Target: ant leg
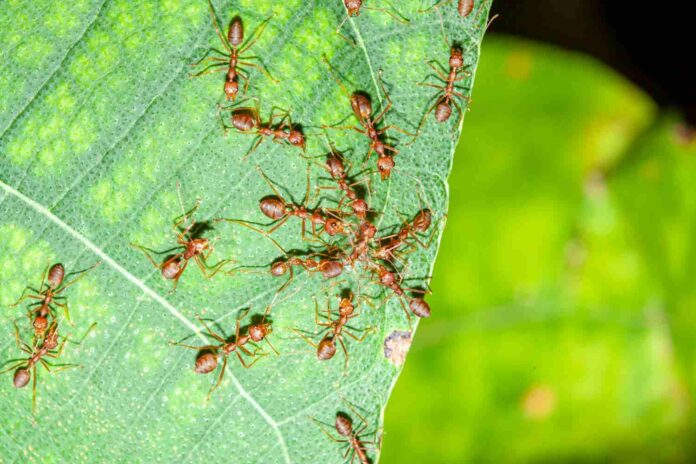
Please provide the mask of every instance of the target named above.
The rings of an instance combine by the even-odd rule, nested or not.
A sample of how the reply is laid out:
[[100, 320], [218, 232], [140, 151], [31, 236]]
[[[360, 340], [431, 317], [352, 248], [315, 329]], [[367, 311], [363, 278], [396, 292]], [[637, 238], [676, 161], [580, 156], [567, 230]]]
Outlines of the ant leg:
[[0, 374], [4, 374], [5, 373], [13, 370], [26, 363], [27, 360], [23, 358], [14, 358], [16, 359], [11, 359], [6, 361], [3, 365], [8, 365], [6, 364], [15, 363], [10, 365], [10, 367], [5, 368], [1, 370], [0, 369]]
[[36, 389], [37, 381], [37, 371], [36, 367], [33, 367], [32, 370], [33, 375], [32, 376], [32, 415], [34, 415], [36, 410], [36, 393], [37, 387]]
[[279, 352], [267, 337], [264, 337], [264, 339], [272, 350], [273, 350], [275, 354], [279, 356]]
[[[440, 63], [436, 60], [432, 60], [428, 61], [424, 61], [436, 74], [438, 76], [445, 82], [449, 81], [448, 80], [448, 76], [442, 67]], [[438, 64], [437, 65], [436, 67], [434, 63]]]
[[225, 62], [220, 62], [205, 66], [202, 70], [196, 73], [190, 75], [190, 77], [200, 77], [205, 75], [212, 74], [218, 72], [227, 71], [226, 64]]
[[[206, 52], [199, 60], [193, 63], [188, 66], [195, 66], [207, 60], [214, 61], [224, 61], [228, 64], [230, 60], [229, 55], [230, 54], [226, 54], [215, 48], [211, 46]], [[212, 53], [217, 53], [221, 55], [226, 58], [212, 56], [208, 56]]]
[[330, 327], [332, 326], [330, 314], [330, 311], [328, 307], [328, 302], [327, 305], [327, 311], [328, 315], [327, 318], [329, 322], [324, 322], [319, 319], [319, 309], [317, 301], [315, 297], [314, 302], [315, 300], [315, 323], [319, 326]]
[[389, 5], [392, 6], [392, 10], [384, 8], [369, 7], [367, 6], [364, 7], [366, 10], [379, 11], [387, 14], [397, 21], [402, 24], [406, 24], [410, 22], [410, 20], [399, 13], [395, 10], [391, 4]]
[[348, 439], [338, 439], [333, 436], [332, 434], [325, 429], [324, 424], [319, 421], [316, 418], [312, 417], [310, 418], [315, 421], [324, 434], [333, 441], [337, 443], [349, 443]]
[[257, 69], [259, 71], [265, 76], [272, 81], [277, 84], [280, 82], [279, 80], [274, 78], [268, 71], [265, 67], [264, 65], [256, 63], [245, 61], [240, 61], [239, 64], [245, 66]]
[[232, 54], [232, 48], [231, 46], [223, 34], [220, 26], [211, 0], [208, 0], [209, 8], [210, 15], [213, 22], [214, 28], [220, 40], [227, 50]]
[[21, 302], [29, 298], [33, 299], [42, 300], [43, 296], [28, 294], [26, 294], [27, 290], [31, 290], [30, 291], [39, 293], [34, 289], [30, 287], [26, 287], [23, 292], [21, 296], [16, 302], [11, 305], [10, 306], [10, 307], [14, 307], [18, 306]]
[[339, 342], [344, 352], [345, 358], [344, 365], [344, 369], [347, 369], [349, 360], [349, 355], [342, 336], [337, 336]]
[[[278, 221], [272, 228], [268, 230], [267, 234], [271, 234], [274, 232], [286, 223], [290, 216], [286, 215], [281, 219], [279, 220]], [[304, 222], [303, 220], [303, 224], [304, 226]]]
[[266, 354], [256, 354], [254, 355], [254, 359], [251, 363], [247, 364], [239, 352], [235, 352], [242, 365], [246, 368], [250, 368], [257, 362], [261, 359], [261, 357], [265, 355]]
[[242, 45], [238, 50], [238, 55], [242, 54], [245, 51], [249, 49], [253, 46], [263, 33], [266, 27], [269, 22], [273, 17], [273, 15], [271, 15], [262, 22], [254, 31], [248, 39], [247, 43]]
[[67, 283], [61, 286], [59, 290], [53, 293], [54, 295], [58, 295], [66, 289], [74, 284], [84, 277], [90, 272], [97, 267], [101, 265], [102, 261], [99, 261], [87, 269], [80, 271], [78, 276]]
[[234, 262], [234, 260], [230, 259], [226, 259], [222, 260], [216, 264], [211, 268], [207, 267], [205, 263], [205, 258], [199, 256], [195, 256], [194, 260], [203, 274], [205, 278], [209, 279], [214, 277], [227, 263]]
[[208, 351], [216, 349], [218, 347], [214, 345], [196, 346], [189, 345], [178, 342], [170, 341], [170, 345], [182, 347], [193, 350], [198, 351]]
[[436, 95], [437, 99], [429, 108], [425, 113], [422, 118], [418, 126], [416, 131], [416, 135], [414, 136], [410, 142], [406, 143], [406, 146], [411, 146], [417, 139], [422, 129], [425, 124], [430, 113], [435, 110], [435, 109], [439, 104], [442, 100], [442, 95]]
[[304, 334], [297, 329], [295, 328], [291, 328], [291, 330], [297, 334], [300, 337], [314, 348], [318, 348], [318, 344], [316, 343]]
[[257, 139], [252, 146], [250, 150], [246, 153], [242, 159], [244, 160], [242, 161], [246, 161], [251, 154], [258, 148], [264, 139], [264, 137], [260, 135], [258, 135]]
[[447, 4], [452, 2], [454, 0], [440, 0], [430, 7], [426, 9], [418, 10], [419, 13], [424, 13], [438, 8], [442, 5]]
[[348, 37], [341, 33], [341, 31], [345, 23], [349, 18], [350, 14], [346, 14], [346, 15], [339, 25], [335, 32], [337, 34], [344, 40], [349, 44], [354, 47], [356, 46], [356, 45], [355, 41], [351, 41]]
[[219, 376], [217, 382], [211, 388], [208, 393], [207, 398], [208, 401], [209, 399], [212, 394], [220, 385], [223, 379], [227, 365], [227, 356], [225, 356], [223, 362]]
[[196, 315], [196, 316], [199, 321], [205, 328], [207, 332], [207, 335], [222, 343], [226, 343], [225, 339], [220, 336], [213, 331], [212, 330], [208, 325], [200, 316], [201, 315]]
[[215, 222], [222, 222], [220, 221], [236, 223], [244, 226], [254, 231], [263, 235], [277, 247], [280, 250], [282, 254], [286, 255], [287, 253], [277, 241], [270, 236], [270, 232], [268, 232], [256, 227], [245, 221], [236, 219], [218, 218], [220, 219], [215, 219]]
[[150, 254], [151, 250], [144, 247], [140, 245], [134, 243], [130, 243], [131, 246], [139, 250], [144, 253], [151, 263], [156, 269], [160, 269], [160, 264], [159, 264], [154, 260]]
[[16, 323], [17, 322], [13, 322], [14, 328], [14, 334], [15, 338], [18, 348], [25, 352], [32, 353], [32, 351], [31, 347], [21, 340], [20, 334], [19, 332], [19, 328]]

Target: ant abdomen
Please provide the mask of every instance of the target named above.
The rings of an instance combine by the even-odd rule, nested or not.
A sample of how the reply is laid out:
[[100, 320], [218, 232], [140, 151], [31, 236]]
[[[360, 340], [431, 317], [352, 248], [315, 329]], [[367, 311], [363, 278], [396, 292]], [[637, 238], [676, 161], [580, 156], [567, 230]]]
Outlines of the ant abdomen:
[[29, 369], [20, 367], [15, 372], [13, 379], [13, 383], [16, 388], [23, 388], [30, 382], [31, 376]]
[[274, 220], [278, 220], [285, 216], [286, 213], [285, 208], [285, 202], [279, 198], [275, 196], [269, 196], [262, 199], [259, 204], [259, 208], [264, 215]]
[[448, 120], [452, 113], [452, 109], [450, 105], [445, 101], [441, 101], [437, 106], [435, 113], [435, 117], [438, 122], [444, 122]]
[[352, 422], [349, 418], [339, 412], [336, 416], [335, 425], [336, 431], [342, 436], [347, 437], [351, 435], [353, 430]]
[[421, 298], [414, 298], [409, 302], [409, 306], [411, 310], [417, 317], [421, 318], [425, 318], [430, 317], [431, 313], [430, 306]]
[[328, 335], [320, 341], [317, 347], [317, 359], [322, 360], [327, 360], [332, 359], [336, 352], [336, 347], [334, 339], [331, 335]]
[[250, 131], [255, 128], [257, 124], [256, 119], [250, 112], [245, 110], [233, 112], [231, 116], [231, 121], [233, 126], [240, 131]]
[[162, 276], [166, 279], [171, 280], [175, 279], [179, 275], [181, 268], [178, 261], [175, 260], [171, 260], [163, 264], [161, 271]]
[[322, 273], [323, 277], [328, 279], [338, 277], [343, 271], [343, 266], [342, 262], [338, 261], [330, 260], [321, 260], [318, 266], [319, 271]]
[[235, 16], [231, 22], [228, 31], [228, 41], [232, 47], [237, 48], [241, 45], [244, 39], [244, 33], [242, 20], [239, 16]]
[[53, 265], [50, 269], [47, 278], [47, 282], [50, 288], [54, 289], [58, 287], [63, 281], [65, 274], [65, 270], [62, 264], [58, 263]]
[[206, 374], [210, 373], [215, 370], [218, 364], [218, 358], [216, 354], [210, 351], [206, 351], [201, 354], [196, 358], [194, 371], [198, 374]]

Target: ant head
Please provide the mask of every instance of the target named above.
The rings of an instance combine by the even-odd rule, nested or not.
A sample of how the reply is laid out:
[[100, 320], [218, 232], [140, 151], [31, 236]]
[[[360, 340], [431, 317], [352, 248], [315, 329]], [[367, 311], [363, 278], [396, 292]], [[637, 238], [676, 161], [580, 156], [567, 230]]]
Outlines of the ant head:
[[326, 166], [331, 175], [334, 179], [341, 178], [345, 175], [345, 168], [342, 160], [338, 154], [334, 153], [330, 153], [327, 158]]
[[239, 131], [249, 131], [255, 128], [257, 124], [256, 119], [249, 109], [242, 109], [241, 110], [237, 110], [232, 113], [231, 118], [232, 125]]
[[361, 92], [354, 92], [351, 97], [351, 105], [355, 115], [358, 119], [362, 121], [367, 120], [371, 118], [372, 111], [371, 102], [369, 96]]
[[23, 367], [19, 367], [15, 372], [13, 379], [13, 383], [16, 388], [23, 388], [29, 383], [31, 376], [29, 369]]
[[50, 289], [55, 289], [62, 284], [65, 274], [65, 270], [63, 265], [59, 263], [52, 265], [49, 271], [47, 277], [47, 282]]
[[200, 254], [207, 249], [210, 245], [209, 239], [203, 238], [195, 238], [190, 240], [189, 245], [192, 252], [196, 255]]
[[329, 236], [334, 236], [340, 233], [345, 229], [342, 222], [336, 218], [327, 218], [324, 227]]
[[449, 60], [449, 66], [452, 68], [461, 68], [464, 64], [463, 57], [461, 48], [457, 44], [451, 47], [451, 52]]
[[336, 260], [332, 260], [324, 259], [319, 262], [318, 268], [321, 273], [322, 273], [323, 277], [327, 279], [334, 278], [338, 276], [342, 273], [343, 269], [343, 262]]
[[[238, 93], [239, 87], [238, 82], [234, 79], [230, 79], [228, 74], [228, 79], [225, 83], [224, 87], [224, 91], [227, 100], [235, 100]], [[233, 118], [233, 125], [234, 123], [234, 116]]]
[[332, 358], [336, 353], [336, 349], [335, 342], [333, 336], [328, 335], [319, 342], [317, 349], [317, 359], [322, 360], [328, 360]]
[[379, 276], [381, 284], [387, 286], [391, 285], [396, 283], [396, 277], [394, 273], [381, 266], [378, 271]]
[[430, 226], [432, 221], [432, 216], [430, 210], [424, 209], [417, 213], [413, 220], [413, 225], [416, 230], [420, 232], [426, 232]]
[[176, 278], [179, 273], [181, 269], [178, 260], [174, 259], [170, 259], [162, 265], [161, 272], [162, 276], [166, 279], [171, 280]]
[[377, 228], [372, 223], [368, 221], [365, 221], [360, 224], [360, 231], [362, 236], [368, 239], [373, 239], [377, 232]]
[[438, 104], [435, 111], [435, 117], [438, 122], [444, 122], [448, 120], [452, 113], [452, 109], [448, 100], [443, 98]]
[[351, 419], [343, 413], [339, 412], [336, 416], [335, 425], [336, 431], [342, 436], [347, 437], [351, 435], [353, 430], [352, 423]]
[[294, 129], [290, 131], [288, 136], [288, 140], [292, 145], [301, 148], [304, 152], [306, 146], [304, 136], [300, 130]]
[[233, 48], [237, 48], [242, 44], [244, 32], [243, 31], [243, 24], [241, 19], [239, 16], [235, 16], [232, 20], [229, 26], [228, 33], [228, 40], [230, 44]]
[[259, 204], [259, 208], [263, 214], [271, 219], [275, 220], [279, 220], [286, 214], [285, 207], [285, 202], [277, 196], [267, 196], [262, 199]]
[[360, 9], [362, 5], [362, 0], [344, 0], [344, 4], [350, 16], [358, 16], [360, 12]]
[[351, 315], [354, 311], [354, 306], [352, 302], [353, 294], [351, 293], [349, 297], [341, 299], [339, 303], [339, 315], [344, 316]]
[[[357, 199], [352, 201], [350, 205], [355, 214], [360, 218], [365, 218], [369, 209], [369, 207], [366, 201], [362, 199]], [[362, 224], [361, 227], [362, 229]]]
[[282, 276], [288, 271], [289, 267], [288, 263], [285, 260], [281, 259], [272, 263], [270, 270], [272, 275], [276, 277]]
[[390, 176], [391, 172], [395, 165], [392, 155], [386, 155], [384, 156], [380, 156], [377, 163], [379, 172], [382, 180], [387, 180]]
[[420, 318], [425, 318], [430, 317], [431, 313], [430, 306], [421, 298], [413, 298], [409, 303], [409, 307], [413, 313], [415, 315]]
[[270, 323], [266, 322], [260, 322], [262, 323], [251, 325], [248, 330], [248, 333], [253, 342], [260, 342], [268, 335], [272, 332], [272, 328]]

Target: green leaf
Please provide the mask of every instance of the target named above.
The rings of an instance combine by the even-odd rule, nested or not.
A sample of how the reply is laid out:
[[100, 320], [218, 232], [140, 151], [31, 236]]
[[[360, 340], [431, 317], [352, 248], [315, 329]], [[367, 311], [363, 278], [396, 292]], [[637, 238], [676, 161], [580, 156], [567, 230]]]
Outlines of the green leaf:
[[[240, 273], [205, 279], [193, 264], [184, 272], [176, 294], [130, 241], [161, 251], [176, 244], [171, 222], [182, 213], [176, 196], [179, 183], [186, 209], [202, 198], [196, 217], [200, 222], [222, 217], [264, 222], [257, 203], [271, 191], [254, 167], [257, 163], [290, 198], [300, 201], [304, 194], [307, 162], [296, 148], [267, 141], [245, 161], [254, 137], [233, 132], [224, 138], [217, 116], [225, 73], [189, 78], [190, 65], [219, 44], [205, 1], [42, 1], [6, 1], [0, 14], [0, 289], [3, 360], [20, 356], [12, 334], [15, 320], [24, 339], [31, 337], [24, 307], [10, 307], [27, 285], [38, 286], [47, 262], [63, 262], [70, 274], [102, 261], [102, 265], [65, 292], [76, 325], [61, 324], [61, 331], [77, 339], [94, 321], [98, 326], [80, 346], [68, 345], [60, 360], [84, 366], [50, 374], [39, 368], [37, 416], [31, 417], [31, 391], [13, 389], [10, 372], [0, 383], [0, 461], [69, 462], [339, 462], [343, 448], [326, 437], [311, 417], [331, 426], [337, 411], [352, 406], [369, 420], [368, 430], [381, 435], [381, 414], [401, 367], [397, 354], [408, 347], [409, 324], [397, 298], [388, 298], [363, 269], [347, 269], [337, 286], [331, 287], [317, 274], [297, 273], [285, 292], [275, 295], [282, 282], [266, 273]], [[260, 97], [262, 121], [276, 107], [288, 110], [307, 135], [307, 156], [318, 157], [327, 152], [321, 125], [356, 124], [348, 100], [321, 59], [326, 55], [349, 88], [371, 94], [375, 108], [386, 102], [377, 85], [380, 69], [395, 106], [384, 121], [412, 132], [433, 100], [435, 89], [417, 86], [431, 72], [424, 60], [433, 58], [446, 67], [450, 42], [460, 44], [473, 77], [489, 3], [463, 20], [452, 4], [421, 14], [429, 2], [399, 1], [398, 9], [410, 22], [404, 25], [382, 11], [367, 9], [344, 25], [342, 33], [358, 43], [354, 47], [334, 32], [346, 13], [341, 2], [247, 1], [214, 3], [217, 16], [225, 27], [236, 13], [242, 16], [248, 36], [268, 17], [268, 26], [252, 49], [280, 83], [276, 84], [252, 68], [248, 96]], [[397, 169], [386, 183], [371, 175], [370, 199], [381, 234], [390, 233], [422, 207], [432, 208], [436, 235], [430, 247], [408, 255], [407, 285], [425, 285], [436, 253], [447, 204], [447, 180], [460, 127], [456, 113], [446, 124], [437, 124], [430, 114], [419, 139], [411, 147], [398, 131], [388, 132], [398, 143]], [[247, 371], [232, 357], [222, 385], [207, 402], [206, 395], [215, 378], [192, 373], [195, 352], [169, 345], [169, 341], [187, 338], [192, 344], [204, 343], [195, 315], [213, 320], [229, 335], [243, 309], [259, 315], [272, 303], [273, 340], [281, 355], [265, 357]], [[345, 368], [341, 351], [329, 362], [318, 362], [312, 349], [290, 329], [315, 330], [313, 296], [323, 305], [328, 297], [348, 288], [375, 296], [374, 309], [363, 304], [357, 328], [376, 328], [362, 344], [349, 340], [350, 364]], [[279, 250], [258, 233], [231, 223], [204, 231], [207, 238], [218, 239], [210, 262], [231, 257], [241, 266], [266, 266], [279, 256]], [[329, 136], [354, 164], [354, 175], [361, 170], [368, 147], [365, 137], [354, 132], [328, 129]], [[272, 235], [288, 250], [309, 248], [300, 238], [298, 221], [292, 220]], [[330, 185], [317, 157], [311, 171], [312, 186]], [[322, 191], [326, 204], [339, 198], [336, 192]], [[364, 167], [373, 170], [374, 156]], [[474, 77], [462, 82], [470, 89]]]

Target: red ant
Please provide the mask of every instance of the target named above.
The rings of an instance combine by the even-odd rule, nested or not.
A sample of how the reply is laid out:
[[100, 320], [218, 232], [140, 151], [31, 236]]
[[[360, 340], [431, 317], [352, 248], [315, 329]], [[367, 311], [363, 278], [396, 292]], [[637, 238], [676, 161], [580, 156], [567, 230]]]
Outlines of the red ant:
[[274, 115], [272, 110], [268, 123], [261, 123], [259, 114], [261, 110], [258, 105], [254, 108], [250, 107], [237, 107], [232, 110], [231, 115], [231, 119], [232, 127], [226, 125], [221, 119], [225, 135], [232, 128], [244, 134], [254, 134], [258, 137], [251, 148], [244, 157], [244, 160], [253, 153], [267, 137], [271, 137], [274, 142], [279, 143], [284, 141], [304, 151], [306, 146], [304, 135], [302, 131], [294, 127], [289, 112], [284, 111], [283, 116], [278, 124], [274, 124], [274, 120], [281, 115]]
[[330, 306], [327, 301], [326, 314], [326, 321], [320, 320], [318, 303], [315, 298], [315, 322], [319, 327], [324, 327], [323, 332], [326, 332], [321, 339], [319, 343], [315, 343], [310, 339], [296, 329], [292, 329], [317, 350], [316, 355], [318, 360], [329, 360], [336, 354], [336, 340], [338, 340], [345, 355], [345, 366], [347, 367], [349, 356], [343, 337], [345, 334], [358, 342], [362, 342], [373, 329], [371, 328], [367, 329], [362, 337], [358, 338], [355, 334], [351, 333], [347, 325], [351, 319], [360, 316], [353, 303], [354, 296], [351, 292], [348, 297], [341, 298], [338, 307], [338, 316], [336, 320], [332, 319], [332, 312]]
[[96, 323], [92, 324], [80, 341], [75, 342], [65, 338], [59, 343], [58, 326], [57, 322], [53, 322], [45, 332], [45, 335], [41, 343], [32, 347], [21, 340], [19, 333], [19, 329], [15, 323], [15, 336], [18, 347], [24, 352], [28, 354], [28, 358], [11, 359], [5, 363], [12, 363], [12, 365], [0, 371], [0, 374], [10, 371], [15, 370], [13, 378], [13, 384], [15, 388], [23, 388], [27, 386], [30, 380], [33, 380], [32, 385], [32, 413], [36, 408], [36, 393], [37, 377], [36, 366], [40, 364], [49, 372], [56, 372], [70, 368], [82, 367], [81, 365], [73, 364], [56, 364], [49, 361], [45, 358], [57, 359], [62, 353], [66, 342], [70, 341], [75, 344], [80, 344], [91, 330], [96, 326]]
[[353, 427], [353, 421], [345, 414], [339, 411], [336, 415], [334, 427], [341, 438], [334, 437], [330, 432], [325, 429], [323, 424], [317, 420], [313, 418], [324, 434], [328, 436], [333, 441], [339, 443], [346, 443], [349, 445], [343, 457], [345, 460], [350, 456], [350, 463], [352, 464], [356, 457], [361, 464], [370, 464], [371, 462], [367, 455], [367, 444], [376, 445], [374, 441], [369, 442], [364, 441], [359, 438], [369, 426], [367, 420], [352, 407], [348, 405], [352, 412], [359, 417], [363, 426], [355, 431]]
[[[475, 0], [458, 0], [457, 6], [457, 10], [459, 14], [462, 18], [466, 18], [473, 11]], [[425, 10], [419, 10], [422, 12], [426, 12], [438, 8], [442, 5], [450, 3], [455, 0], [441, 0], [429, 8]]]
[[379, 239], [379, 246], [372, 251], [373, 256], [378, 259], [392, 263], [396, 250], [403, 246], [408, 244], [407, 240], [413, 239], [424, 248], [427, 248], [434, 235], [431, 236], [427, 244], [422, 243], [416, 234], [427, 232], [432, 222], [432, 216], [430, 210], [426, 209], [421, 209], [416, 215], [411, 222], [405, 222], [399, 230], [394, 234]]
[[363, 0], [343, 0], [344, 7], [347, 13], [346, 15], [338, 27], [336, 33], [349, 43], [355, 46], [355, 43], [350, 41], [340, 32], [348, 18], [360, 16], [361, 7], [367, 10], [380, 11], [386, 13], [400, 23], [405, 24], [409, 22], [409, 20], [401, 15], [397, 12], [388, 10], [389, 9], [363, 6]]
[[[174, 222], [173, 228], [177, 236], [177, 245], [174, 249], [182, 250], [158, 264], [149, 253], [153, 251], [139, 245], [131, 243], [133, 247], [143, 252], [155, 268], [159, 269], [163, 278], [174, 281], [171, 293], [175, 291], [181, 276], [191, 260], [195, 261], [203, 274], [207, 278], [212, 278], [226, 264], [232, 260], [222, 260], [210, 269], [206, 263], [213, 251], [214, 245], [207, 239], [192, 236], [192, 232], [197, 224], [193, 217], [199, 206], [201, 201], [197, 200], [196, 204], [190, 211], [184, 212], [180, 219]], [[182, 229], [180, 228], [190, 220], [190, 224]], [[179, 193], [179, 201], [183, 212], [183, 206]]]
[[[217, 368], [220, 355], [224, 359], [217, 382], [209, 389], [208, 398], [217, 389], [222, 382], [228, 361], [228, 356], [234, 352], [243, 366], [250, 369], [266, 352], [260, 352], [258, 347], [252, 352], [246, 347], [250, 344], [256, 344], [265, 340], [274, 352], [278, 355], [278, 352], [267, 337], [272, 331], [271, 323], [265, 321], [265, 315], [260, 323], [253, 324], [248, 327], [246, 334], [241, 334], [241, 320], [247, 315], [248, 309], [236, 320], [235, 336], [227, 339], [215, 333], [201, 317], [197, 316], [199, 320], [206, 330], [205, 334], [218, 342], [218, 345], [191, 346], [177, 342], [169, 342], [173, 345], [199, 351], [195, 363], [194, 372], [198, 374], [207, 374], [212, 372]], [[254, 359], [250, 364], [245, 361], [240, 352]]]
[[[393, 104], [382, 80], [382, 72], [380, 69], [379, 76], [380, 86], [387, 102], [380, 112], [373, 118], [371, 100], [367, 95], [361, 92], [355, 92], [350, 95], [350, 101], [353, 112], [361, 127], [353, 126], [340, 126], [328, 127], [335, 129], [353, 130], [364, 135], [370, 139], [370, 145], [367, 157], [368, 161], [373, 152], [378, 155], [377, 166], [382, 180], [388, 179], [395, 165], [393, 157], [400, 152], [396, 148], [382, 141], [381, 138], [387, 131], [392, 129], [407, 135], [414, 136], [395, 125], [388, 125], [380, 129], [375, 128], [391, 108]], [[348, 91], [338, 77], [334, 75], [336, 81], [347, 96]], [[324, 55], [323, 59], [332, 72], [336, 73]]]
[[[254, 63], [247, 60], [260, 60], [259, 57], [253, 55], [242, 58], [242, 54], [249, 50], [254, 43], [260, 38], [270, 18], [263, 22], [250, 37], [248, 42], [244, 45], [244, 30], [242, 21], [239, 16], [234, 17], [229, 25], [227, 39], [223, 35], [212, 4], [209, 0], [209, 8], [215, 30], [227, 53], [211, 48], [202, 59], [195, 63], [194, 66], [206, 61], [213, 63], [194, 75], [196, 77], [211, 73], [228, 70], [224, 87], [224, 92], [227, 100], [234, 100], [238, 94], [239, 88], [238, 76], [245, 79], [245, 94], [249, 84], [249, 76], [241, 71], [240, 67], [251, 67], [257, 69], [274, 82], [278, 83], [266, 70], [262, 64]], [[207, 56], [211, 51], [224, 56], [224, 58]]]
[[426, 62], [446, 84], [444, 86], [427, 83], [421, 83], [418, 85], [436, 88], [442, 92], [437, 98], [434, 104], [427, 110], [418, 127], [417, 134], [419, 134], [425, 122], [428, 115], [434, 110], [436, 120], [441, 123], [446, 121], [450, 118], [453, 104], [459, 113], [461, 119], [463, 112], [461, 107], [454, 98], [455, 96], [463, 99], [469, 102], [470, 98], [457, 90], [456, 83], [470, 76], [469, 72], [463, 71], [464, 63], [463, 56], [461, 48], [455, 45], [451, 49], [449, 61], [449, 74], [445, 75], [441, 69], [433, 64], [433, 61]]
[[[339, 202], [338, 208], [341, 208], [345, 199], [349, 200], [349, 205], [353, 213], [358, 219], [363, 220], [366, 218], [369, 211], [369, 207], [367, 202], [359, 196], [355, 186], [361, 183], [367, 182], [369, 190], [369, 179], [366, 181], [360, 181], [349, 183], [348, 176], [342, 155], [334, 149], [330, 142], [326, 142], [329, 148], [329, 153], [323, 166], [329, 173], [332, 179], [336, 182], [338, 189], [343, 192], [345, 198]], [[318, 187], [317, 191], [335, 188], [333, 187]]]
[[373, 272], [377, 275], [379, 284], [392, 290], [399, 300], [407, 316], [410, 321], [410, 315], [403, 303], [400, 297], [405, 297], [409, 302], [409, 307], [413, 313], [420, 318], [426, 318], [431, 316], [431, 309], [422, 297], [411, 297], [406, 295], [406, 291], [421, 293], [426, 293], [426, 291], [419, 289], [405, 288], [401, 286], [401, 279], [397, 279], [396, 273], [391, 271], [382, 265], [373, 263]]
[[45, 332], [49, 324], [48, 317], [50, 316], [55, 320], [55, 311], [51, 305], [55, 305], [63, 309], [66, 319], [71, 322], [68, 304], [58, 301], [66, 298], [59, 295], [76, 282], [101, 263], [99, 262], [86, 270], [81, 272], [81, 275], [69, 282], [64, 283], [65, 273], [64, 265], [58, 263], [46, 268], [46, 270], [43, 275], [41, 284], [38, 290], [31, 287], [27, 287], [24, 292], [29, 289], [36, 294], [29, 294], [23, 293], [21, 297], [11, 306], [16, 307], [27, 298], [40, 300], [30, 306], [39, 305], [37, 308], [30, 309], [28, 314], [29, 318], [33, 320], [32, 324], [34, 328], [36, 336], [42, 336]]

